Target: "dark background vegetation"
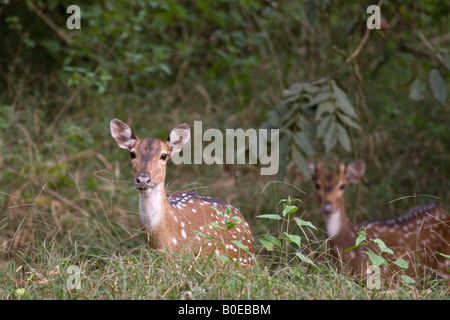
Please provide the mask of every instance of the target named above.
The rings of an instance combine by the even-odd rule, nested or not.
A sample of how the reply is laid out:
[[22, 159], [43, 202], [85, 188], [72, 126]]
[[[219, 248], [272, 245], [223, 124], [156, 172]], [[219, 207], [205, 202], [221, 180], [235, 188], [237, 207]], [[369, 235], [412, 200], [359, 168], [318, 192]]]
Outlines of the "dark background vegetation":
[[[203, 129], [260, 128], [283, 98], [283, 91], [298, 82], [310, 83], [322, 79], [334, 79], [347, 95], [357, 113], [360, 130], [345, 125], [351, 142], [351, 151], [338, 144], [327, 153], [312, 131], [310, 138], [316, 152], [307, 158], [311, 161], [322, 160], [331, 165], [361, 157], [367, 162], [367, 174], [363, 183], [348, 189], [348, 211], [352, 221], [396, 216], [417, 203], [436, 202], [449, 209], [450, 191], [450, 105], [447, 97], [450, 62], [450, 3], [446, 1], [384, 1], [381, 7], [384, 29], [367, 32], [366, 24], [368, 1], [265, 1], [261, 0], [227, 1], [223, 0], [165, 1], [1, 1], [0, 6], [0, 250], [3, 262], [20, 255], [23, 259], [38, 246], [58, 247], [69, 254], [76, 250], [91, 252], [125, 251], [143, 242], [138, 236], [137, 195], [133, 187], [128, 154], [117, 147], [109, 133], [109, 121], [114, 116], [130, 124], [138, 136], [164, 139], [176, 124], [203, 120]], [[266, 233], [271, 227], [254, 216], [276, 211], [278, 201], [289, 196], [301, 199], [299, 214], [324, 230], [311, 183], [300, 174], [296, 164], [288, 155], [285, 176], [261, 176], [256, 165], [168, 165], [167, 176], [168, 191], [193, 190], [205, 195], [221, 197], [240, 207], [257, 236]], [[81, 30], [66, 29], [67, 8], [71, 3], [81, 7]], [[318, 238], [325, 238], [324, 231], [316, 233]], [[388, 204], [392, 199], [407, 198]], [[283, 134], [295, 129], [285, 128]]]

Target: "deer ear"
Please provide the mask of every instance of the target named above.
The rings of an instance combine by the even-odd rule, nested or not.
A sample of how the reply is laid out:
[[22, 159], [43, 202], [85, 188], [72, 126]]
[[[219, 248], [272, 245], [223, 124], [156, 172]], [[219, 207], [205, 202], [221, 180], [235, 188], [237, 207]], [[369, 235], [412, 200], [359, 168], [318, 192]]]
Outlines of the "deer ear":
[[309, 172], [311, 176], [312, 179], [315, 179], [317, 176], [316, 165], [314, 163], [310, 162], [308, 164]]
[[348, 165], [345, 172], [345, 176], [348, 182], [351, 183], [355, 183], [359, 181], [361, 179], [365, 172], [365, 164], [364, 160], [360, 159], [355, 161], [354, 161]]
[[188, 124], [187, 123], [183, 123], [174, 128], [170, 133], [169, 136], [166, 141], [166, 144], [171, 148], [172, 154], [180, 152], [190, 139], [190, 128]]
[[127, 124], [118, 119], [115, 118], [110, 121], [110, 128], [111, 134], [118, 146], [124, 149], [131, 150], [137, 139], [138, 139]]
[[309, 162], [308, 166], [310, 175], [312, 176], [310, 177], [314, 180], [318, 177], [319, 173], [323, 171], [323, 164], [320, 162], [316, 164]]

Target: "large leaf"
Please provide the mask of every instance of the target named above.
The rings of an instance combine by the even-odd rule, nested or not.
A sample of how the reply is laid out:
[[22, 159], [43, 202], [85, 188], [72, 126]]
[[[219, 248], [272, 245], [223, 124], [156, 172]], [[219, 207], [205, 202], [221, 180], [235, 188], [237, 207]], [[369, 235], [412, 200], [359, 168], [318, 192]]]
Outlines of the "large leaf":
[[310, 178], [310, 176], [308, 164], [307, 160], [304, 154], [294, 145], [292, 148], [291, 152], [292, 158], [294, 162], [296, 165], [307, 178]]
[[316, 95], [312, 97], [311, 98], [307, 103], [303, 103], [302, 105], [302, 109], [304, 110], [308, 108], [312, 107], [325, 102], [329, 100], [330, 98], [330, 92], [321, 92]]
[[259, 215], [255, 218], [267, 219], [276, 220], [280, 220], [283, 218], [280, 215], [276, 214], [264, 214], [263, 215]]
[[321, 119], [320, 120], [317, 127], [316, 134], [317, 138], [320, 138], [324, 136], [327, 129], [330, 125], [332, 121], [332, 115], [329, 114]]
[[349, 100], [347, 94], [337, 85], [335, 81], [332, 80], [331, 83], [333, 91], [333, 96], [335, 100], [336, 106], [338, 108], [343, 111], [343, 112], [349, 116], [354, 118], [358, 118], [358, 117], [355, 110], [353, 106]]
[[351, 151], [351, 142], [349, 136], [347, 132], [343, 126], [339, 124], [337, 124], [337, 134], [339, 142], [346, 151]]
[[332, 120], [330, 123], [329, 127], [326, 130], [324, 137], [324, 143], [326, 151], [327, 152], [328, 152], [333, 149], [337, 141], [337, 128], [336, 123]]
[[376, 239], [371, 239], [372, 242], [376, 243], [379, 247], [381, 251], [381, 253], [387, 253], [391, 255], [394, 254], [393, 250], [387, 247], [386, 245], [381, 239], [375, 238]]
[[310, 259], [301, 253], [299, 252], [297, 252], [296, 255], [300, 260], [310, 264], [314, 266], [316, 266], [316, 264]]
[[340, 112], [337, 112], [338, 118], [345, 124], [349, 126], [358, 130], [362, 129], [361, 128], [359, 124], [354, 120], [348, 116]]
[[315, 0], [307, 0], [306, 3], [306, 13], [307, 19], [310, 25], [313, 27], [317, 24], [319, 11]]
[[289, 242], [294, 243], [300, 248], [301, 244], [301, 238], [300, 236], [286, 233], [281, 234], [286, 238]]
[[308, 134], [304, 132], [298, 132], [298, 133], [294, 135], [294, 140], [297, 144], [302, 150], [306, 155], [310, 155], [311, 156], [315, 154], [314, 148], [311, 142], [310, 142]]
[[231, 240], [231, 242], [237, 246], [239, 248], [245, 252], [248, 252], [248, 247], [240, 242], [241, 241], [235, 240]]
[[267, 235], [259, 238], [258, 237], [258, 241], [269, 251], [272, 251], [275, 245], [279, 248], [283, 247], [280, 241], [280, 240], [271, 235]]
[[394, 264], [395, 264], [401, 268], [406, 270], [407, 268], [408, 270], [409, 265], [404, 259], [400, 258], [396, 260], [395, 259]]
[[416, 79], [410, 84], [409, 98], [414, 101], [419, 101], [423, 99], [424, 97], [423, 93], [425, 89], [425, 85], [420, 79]]
[[284, 204], [284, 208], [282, 212], [283, 217], [287, 215], [285, 214], [291, 214], [297, 212], [298, 208], [297, 206], [293, 206]]
[[318, 229], [309, 221], [306, 221], [299, 218], [295, 218], [295, 221], [300, 227], [305, 226], [312, 228], [316, 230]]
[[444, 78], [439, 70], [434, 68], [434, 69], [430, 70], [429, 75], [429, 84], [435, 98], [443, 105], [445, 105], [445, 103], [447, 95], [445, 83], [445, 79]]
[[358, 236], [355, 242], [355, 245], [345, 250], [344, 253], [357, 248], [365, 244], [365, 243], [367, 236], [367, 235], [366, 231], [362, 230], [359, 233], [358, 231]]
[[321, 119], [323, 114], [326, 113], [330, 114], [334, 112], [336, 108], [336, 106], [330, 102], [329, 101], [325, 101], [321, 103], [320, 103], [317, 109], [315, 114], [315, 118], [316, 120], [320, 120]]
[[371, 251], [362, 251], [367, 254], [369, 258], [373, 265], [380, 266], [381, 264], [385, 264], [387, 263], [385, 259], [382, 256]]

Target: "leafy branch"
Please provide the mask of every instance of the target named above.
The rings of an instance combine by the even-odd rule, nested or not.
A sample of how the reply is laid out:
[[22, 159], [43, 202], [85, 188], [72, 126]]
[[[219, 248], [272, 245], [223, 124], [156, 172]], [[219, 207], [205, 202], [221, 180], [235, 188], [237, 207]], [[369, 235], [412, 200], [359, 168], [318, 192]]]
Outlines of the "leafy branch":
[[266, 128], [279, 128], [281, 137], [280, 148], [280, 169], [279, 174], [282, 178], [286, 171], [287, 163], [292, 159], [305, 176], [309, 177], [307, 156], [315, 156], [317, 141], [322, 141], [321, 145], [325, 152], [329, 152], [338, 144], [348, 152], [352, 149], [350, 136], [348, 130], [350, 128], [360, 130], [359, 120], [355, 109], [344, 90], [340, 88], [335, 80], [325, 79], [313, 82], [298, 82], [285, 91], [283, 97], [275, 109], [268, 112], [268, 120], [262, 126]]

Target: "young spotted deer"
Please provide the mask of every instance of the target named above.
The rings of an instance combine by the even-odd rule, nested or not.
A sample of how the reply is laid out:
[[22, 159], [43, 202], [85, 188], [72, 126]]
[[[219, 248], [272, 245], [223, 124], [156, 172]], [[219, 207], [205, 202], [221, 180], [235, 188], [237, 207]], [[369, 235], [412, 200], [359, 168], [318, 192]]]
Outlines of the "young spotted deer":
[[[367, 246], [345, 251], [354, 245], [360, 229], [366, 229], [367, 235], [367, 240], [377, 238], [382, 240], [388, 247], [394, 251], [394, 255], [390, 259], [401, 258], [408, 262], [409, 268], [403, 272], [412, 277], [422, 275], [426, 272], [432, 270], [449, 282], [450, 276], [450, 261], [438, 253], [450, 255], [450, 215], [442, 208], [434, 204], [424, 205], [413, 209], [403, 215], [396, 218], [383, 220], [374, 220], [357, 224], [352, 224], [347, 216], [344, 203], [344, 191], [347, 184], [357, 182], [363, 175], [365, 171], [365, 164], [363, 160], [357, 160], [347, 166], [340, 164], [337, 172], [328, 172], [320, 163], [316, 165], [310, 163], [310, 171], [312, 178], [316, 185], [321, 210], [325, 218], [327, 232], [333, 255], [344, 262], [351, 269], [354, 274], [363, 275], [368, 265], [368, 255], [363, 252], [369, 250]], [[400, 271], [400, 268], [392, 268], [394, 273]]]
[[134, 184], [139, 193], [139, 211], [141, 224], [144, 232], [144, 236], [151, 248], [158, 250], [184, 252], [191, 251], [197, 254], [209, 254], [213, 253], [223, 255], [242, 265], [250, 266], [254, 264], [254, 242], [251, 230], [239, 211], [221, 199], [203, 196], [190, 192], [177, 192], [167, 199], [164, 185], [167, 162], [172, 155], [181, 151], [190, 138], [190, 127], [186, 124], [182, 124], [174, 128], [170, 133], [166, 141], [154, 139], [140, 139], [135, 135], [127, 124], [117, 119], [112, 119], [110, 123], [111, 134], [118, 146], [129, 151], [134, 178]]

